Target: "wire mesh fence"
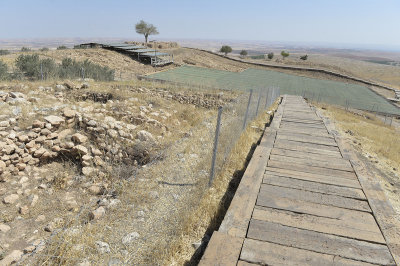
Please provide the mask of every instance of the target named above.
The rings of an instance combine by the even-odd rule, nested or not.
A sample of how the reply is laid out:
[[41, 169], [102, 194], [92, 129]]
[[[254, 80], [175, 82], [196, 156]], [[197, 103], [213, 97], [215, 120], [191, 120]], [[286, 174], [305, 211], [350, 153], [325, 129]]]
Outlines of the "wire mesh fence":
[[395, 115], [400, 115], [400, 110], [382, 97], [368, 88], [361, 85], [331, 80], [326, 80], [288, 74], [275, 71], [256, 69], [247, 69], [241, 72], [233, 72], [190, 66], [183, 66], [178, 68], [152, 74], [147, 77], [151, 78], [175, 82], [190, 83], [202, 86], [206, 86], [220, 88], [235, 88], [240, 89], [261, 88], [266, 84], [279, 86], [283, 95], [284, 94], [301, 95], [330, 104], [346, 106], [346, 103], [353, 108], [363, 110], [390, 114]]
[[[144, 89], [143, 98], [154, 104], [156, 95], [162, 95], [163, 99], [175, 99], [175, 94], [183, 97], [188, 88], [193, 88], [191, 97], [198, 94], [205, 98], [196, 99], [196, 104], [209, 99], [219, 102], [221, 107], [217, 113], [216, 104], [208, 107], [192, 104], [186, 113], [182, 113], [180, 123], [193, 123], [189, 130], [183, 133], [178, 130], [170, 133], [181, 135], [174, 142], [169, 144], [157, 153], [154, 160], [137, 168], [131, 165], [122, 164], [118, 161], [103, 160], [113, 169], [113, 182], [103, 194], [96, 196], [96, 200], [83, 204], [75, 215], [66, 216], [61, 226], [52, 231], [51, 235], [36, 246], [33, 252], [25, 255], [21, 265], [28, 264], [53, 265], [77, 265], [84, 262], [93, 265], [106, 265], [114, 261], [126, 265], [159, 265], [155, 250], [168, 250], [171, 239], [180, 234], [186, 215], [195, 209], [204, 195], [210, 192], [209, 186], [213, 184], [213, 179], [222, 173], [232, 151], [244, 131], [253, 120], [271, 106], [280, 95], [280, 88], [266, 85], [266, 88], [232, 91], [210, 88], [208, 83], [202, 86], [163, 84], [156, 82], [146, 82], [140, 89]], [[89, 214], [103, 205], [106, 210], [106, 218], [92, 221]], [[140, 236], [127, 245], [125, 239], [134, 232], [138, 232]], [[116, 199], [123, 201], [116, 209], [107, 206]], [[114, 143], [119, 139], [105, 139], [105, 143]], [[122, 99], [119, 103], [115, 102], [115, 106], [122, 107]], [[119, 190], [117, 198], [111, 191]], [[85, 127], [77, 128], [84, 134]], [[125, 93], [130, 97], [128, 86]], [[102, 122], [92, 117], [98, 124]]]
[[211, 164], [209, 185], [211, 185], [215, 175], [219, 173], [223, 167], [227, 157], [233, 147], [237, 142], [240, 136], [245, 129], [249, 122], [253, 120], [260, 113], [271, 106], [280, 95], [279, 88], [275, 87], [271, 87], [263, 90], [250, 90], [250, 92], [244, 94], [234, 103], [221, 107], [218, 113], [213, 151], [213, 156]]

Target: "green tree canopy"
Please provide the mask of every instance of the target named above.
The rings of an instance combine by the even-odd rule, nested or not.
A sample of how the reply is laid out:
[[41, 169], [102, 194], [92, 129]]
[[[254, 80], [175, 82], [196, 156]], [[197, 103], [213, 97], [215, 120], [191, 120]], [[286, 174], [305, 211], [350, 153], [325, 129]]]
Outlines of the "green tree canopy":
[[136, 31], [139, 34], [143, 34], [145, 38], [145, 41], [147, 44], [148, 40], [148, 36], [151, 35], [155, 35], [159, 34], [159, 33], [156, 27], [152, 24], [150, 24], [142, 20], [140, 22], [135, 25]]
[[289, 56], [289, 53], [285, 51], [283, 51], [282, 50], [281, 55], [283, 58], [283, 59]]
[[246, 50], [242, 50], [240, 53], [241, 56], [243, 57], [248, 55], [248, 52]]
[[231, 47], [227, 45], [223, 45], [220, 50], [220, 52], [225, 54], [226, 57], [228, 53], [232, 52], [232, 48]]
[[271, 59], [269, 60], [273, 59], [274, 55], [273, 51], [272, 53], [271, 51], [270, 53], [268, 53], [267, 57], [269, 58], [267, 59]]

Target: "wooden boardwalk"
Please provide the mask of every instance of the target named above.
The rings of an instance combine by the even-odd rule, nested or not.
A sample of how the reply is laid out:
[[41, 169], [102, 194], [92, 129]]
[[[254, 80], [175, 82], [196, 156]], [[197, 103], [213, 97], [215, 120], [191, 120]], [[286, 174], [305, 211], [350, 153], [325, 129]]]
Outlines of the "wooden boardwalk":
[[282, 103], [251, 160], [219, 230], [214, 233], [199, 265], [377, 265], [396, 265], [395, 260], [396, 256], [391, 252], [381, 231], [359, 179], [349, 160], [345, 158], [333, 135], [329, 132], [325, 123], [300, 96], [284, 96]]

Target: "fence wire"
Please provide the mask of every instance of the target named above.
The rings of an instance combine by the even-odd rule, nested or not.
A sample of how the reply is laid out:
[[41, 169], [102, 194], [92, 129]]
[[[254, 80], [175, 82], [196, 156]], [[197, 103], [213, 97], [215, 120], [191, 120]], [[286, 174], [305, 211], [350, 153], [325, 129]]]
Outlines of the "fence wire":
[[[89, 212], [98, 207], [97, 203], [93, 202], [83, 205], [78, 213], [67, 221], [63, 227], [53, 231], [50, 237], [43, 242], [44, 251], [39, 247], [33, 253], [25, 255], [20, 265], [112, 265], [160, 265], [155, 250], [168, 250], [170, 246], [170, 240], [180, 234], [186, 215], [196, 208], [204, 194], [209, 192], [210, 175], [218, 176], [223, 170], [229, 156], [244, 130], [252, 120], [271, 106], [280, 95], [280, 91], [278, 87], [266, 84], [266, 88], [260, 89], [239, 90], [236, 98], [226, 104], [221, 103], [220, 124], [218, 139], [216, 138], [217, 112], [214, 112], [187, 132], [183, 138], [178, 139], [157, 155], [160, 159], [147, 164], [146, 168], [138, 169], [128, 180], [135, 189], [129, 199], [116, 210], [107, 210], [107, 217], [109, 224], [105, 224], [101, 221], [93, 222], [87, 218]], [[130, 244], [124, 244], [120, 241], [131, 232], [139, 232], [140, 237]], [[137, 203], [145, 192], [154, 190], [158, 194], [147, 203]], [[110, 251], [101, 253], [96, 245], [100, 241], [109, 244]], [[188, 82], [185, 86], [201, 91], [210, 89], [210, 83], [202, 86], [193, 86]], [[118, 169], [126, 170], [127, 167], [116, 162], [106, 162], [112, 165], [117, 176]], [[111, 190], [117, 189], [125, 183], [113, 182]], [[150, 85], [155, 91], [160, 85], [157, 81]], [[171, 85], [171, 90], [182, 89], [182, 85]], [[110, 195], [103, 194], [98, 202], [104, 199], [110, 200]], [[144, 218], [138, 217], [139, 212], [144, 212]], [[216, 89], [220, 94], [225, 92]], [[213, 166], [213, 154], [215, 154]]]

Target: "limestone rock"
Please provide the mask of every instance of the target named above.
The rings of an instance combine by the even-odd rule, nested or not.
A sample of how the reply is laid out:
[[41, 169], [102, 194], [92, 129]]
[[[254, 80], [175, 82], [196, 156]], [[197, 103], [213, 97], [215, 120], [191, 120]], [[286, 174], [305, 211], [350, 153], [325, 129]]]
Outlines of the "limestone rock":
[[4, 232], [2, 233], [8, 232], [11, 228], [11, 227], [5, 224], [0, 223], [0, 232]]
[[4, 196], [3, 203], [7, 204], [11, 204], [15, 203], [18, 199], [20, 197], [16, 194], [12, 194], [10, 195], [5, 197]]
[[43, 154], [47, 152], [47, 151], [46, 149], [42, 147], [42, 148], [39, 149], [34, 152], [33, 157], [38, 158], [40, 158]]
[[73, 151], [81, 155], [82, 156], [88, 154], [88, 151], [86, 147], [82, 145], [78, 145], [74, 147], [73, 146]]
[[96, 241], [95, 243], [97, 251], [102, 254], [107, 253], [111, 252], [110, 251], [110, 248], [108, 243], [100, 241]]
[[101, 218], [101, 217], [105, 215], [105, 209], [102, 205], [101, 207], [98, 207], [97, 209], [93, 211], [89, 214], [89, 218], [92, 220], [96, 220]]
[[85, 136], [79, 133], [75, 133], [77, 134], [72, 135], [71, 139], [76, 143], [81, 144], [86, 142], [88, 138]]
[[59, 126], [60, 124], [65, 122], [65, 119], [61, 117], [53, 115], [48, 116], [44, 117], [45, 121], [46, 121], [52, 125], [53, 126]]
[[76, 113], [76, 111], [69, 109], [64, 109], [63, 111], [63, 115], [67, 118], [71, 118], [75, 117]]
[[4, 259], [0, 261], [1, 265], [10, 265], [16, 262], [22, 258], [23, 252], [19, 250], [13, 250], [12, 252], [3, 258]]
[[135, 232], [133, 232], [131, 233], [126, 235], [122, 238], [122, 242], [124, 245], [128, 245], [132, 243], [132, 242], [140, 237], [139, 233]]
[[90, 167], [83, 167], [82, 170], [82, 174], [86, 176], [89, 176], [93, 174], [95, 170], [94, 168]]
[[142, 130], [137, 133], [137, 138], [142, 141], [152, 141], [154, 142], [155, 140], [152, 134], [144, 130]]

